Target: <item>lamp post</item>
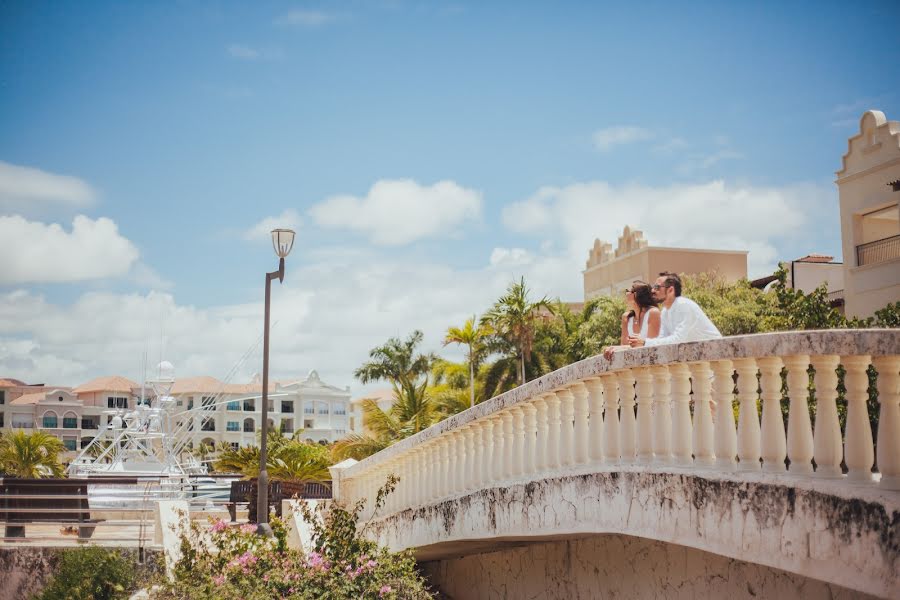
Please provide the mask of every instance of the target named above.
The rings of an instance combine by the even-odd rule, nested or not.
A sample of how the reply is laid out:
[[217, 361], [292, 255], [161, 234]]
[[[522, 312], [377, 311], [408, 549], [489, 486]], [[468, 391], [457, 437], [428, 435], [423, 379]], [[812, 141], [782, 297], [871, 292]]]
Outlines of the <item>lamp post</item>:
[[279, 270], [266, 274], [263, 349], [262, 396], [260, 461], [258, 481], [257, 515], [258, 523], [257, 533], [269, 537], [273, 535], [272, 530], [269, 524], [268, 496], [267, 449], [268, 421], [268, 374], [271, 282], [276, 278], [283, 283], [285, 268], [285, 260], [292, 248], [295, 232], [289, 229], [274, 229], [271, 233], [274, 250], [279, 259]]

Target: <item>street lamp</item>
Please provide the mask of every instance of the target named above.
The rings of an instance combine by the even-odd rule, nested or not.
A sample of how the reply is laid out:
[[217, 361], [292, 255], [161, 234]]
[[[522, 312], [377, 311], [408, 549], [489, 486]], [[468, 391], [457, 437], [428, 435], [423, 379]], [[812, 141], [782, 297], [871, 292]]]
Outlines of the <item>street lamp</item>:
[[258, 481], [257, 515], [258, 523], [257, 534], [272, 537], [272, 530], [269, 524], [268, 499], [267, 448], [268, 420], [268, 374], [271, 282], [276, 278], [283, 283], [285, 268], [285, 259], [291, 251], [294, 240], [295, 232], [290, 229], [274, 229], [271, 233], [274, 250], [279, 259], [279, 270], [266, 274], [263, 349], [262, 397], [260, 461]]

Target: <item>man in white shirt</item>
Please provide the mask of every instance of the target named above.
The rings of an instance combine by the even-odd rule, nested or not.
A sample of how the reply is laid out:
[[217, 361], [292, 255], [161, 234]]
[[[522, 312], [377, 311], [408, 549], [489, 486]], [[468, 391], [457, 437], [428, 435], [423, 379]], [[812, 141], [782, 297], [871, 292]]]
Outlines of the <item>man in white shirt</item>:
[[651, 346], [707, 340], [722, 337], [721, 333], [695, 302], [687, 298], [681, 296], [682, 286], [680, 278], [677, 274], [665, 272], [660, 274], [653, 286], [654, 298], [662, 303], [660, 333], [658, 337], [645, 340], [637, 336], [629, 336], [629, 343], [631, 347]]

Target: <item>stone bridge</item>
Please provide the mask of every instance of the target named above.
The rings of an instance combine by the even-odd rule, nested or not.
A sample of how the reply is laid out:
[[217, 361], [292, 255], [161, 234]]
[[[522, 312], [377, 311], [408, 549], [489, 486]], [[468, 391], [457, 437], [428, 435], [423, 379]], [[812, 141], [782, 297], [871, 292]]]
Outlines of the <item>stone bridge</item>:
[[[360, 462], [346, 461], [332, 468], [335, 498], [347, 502], [368, 500], [364, 526], [369, 536], [396, 550], [412, 548], [435, 584], [452, 598], [743, 597], [900, 598], [900, 330], [831, 330], [761, 334], [618, 353], [611, 363], [598, 356], [570, 365], [465, 411]], [[375, 494], [391, 472], [401, 480], [381, 510], [372, 513]], [[874, 433], [866, 405], [877, 402], [878, 424]], [[839, 414], [846, 412], [843, 432]]]

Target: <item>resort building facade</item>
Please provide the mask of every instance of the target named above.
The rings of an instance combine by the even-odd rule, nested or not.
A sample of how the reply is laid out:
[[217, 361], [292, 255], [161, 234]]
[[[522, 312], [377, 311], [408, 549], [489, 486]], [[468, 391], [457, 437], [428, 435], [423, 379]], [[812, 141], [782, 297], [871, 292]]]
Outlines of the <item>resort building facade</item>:
[[682, 274], [694, 274], [706, 272], [716, 272], [727, 281], [732, 282], [747, 277], [747, 251], [657, 247], [650, 246], [641, 231], [626, 226], [614, 250], [612, 244], [596, 239], [590, 251], [583, 275], [585, 300], [600, 296], [619, 294], [636, 280], [652, 283], [661, 271], [670, 271]]
[[[117, 413], [136, 408], [141, 401], [152, 402], [153, 392], [124, 377], [113, 376], [97, 378], [74, 388], [27, 384], [13, 379], [0, 379], [0, 430], [43, 430], [56, 436], [73, 452], [88, 445], [101, 429], [107, 426]], [[233, 447], [257, 444], [257, 433], [261, 424], [261, 384], [258, 380], [245, 384], [226, 384], [210, 376], [176, 379], [169, 394], [176, 399], [176, 413], [187, 419], [193, 446], [203, 443], [212, 446], [225, 442]], [[323, 383], [314, 369], [305, 379], [287, 382], [273, 382], [269, 391], [269, 426], [291, 436], [299, 431], [302, 439], [318, 443], [332, 443], [350, 432], [350, 388], [340, 388]]]
[[844, 280], [845, 312], [848, 316], [867, 317], [888, 304], [900, 300], [900, 196], [900, 121], [888, 121], [882, 111], [868, 110], [861, 116], [859, 133], [848, 139], [848, 149], [842, 160], [842, 168], [836, 172], [840, 203]]

